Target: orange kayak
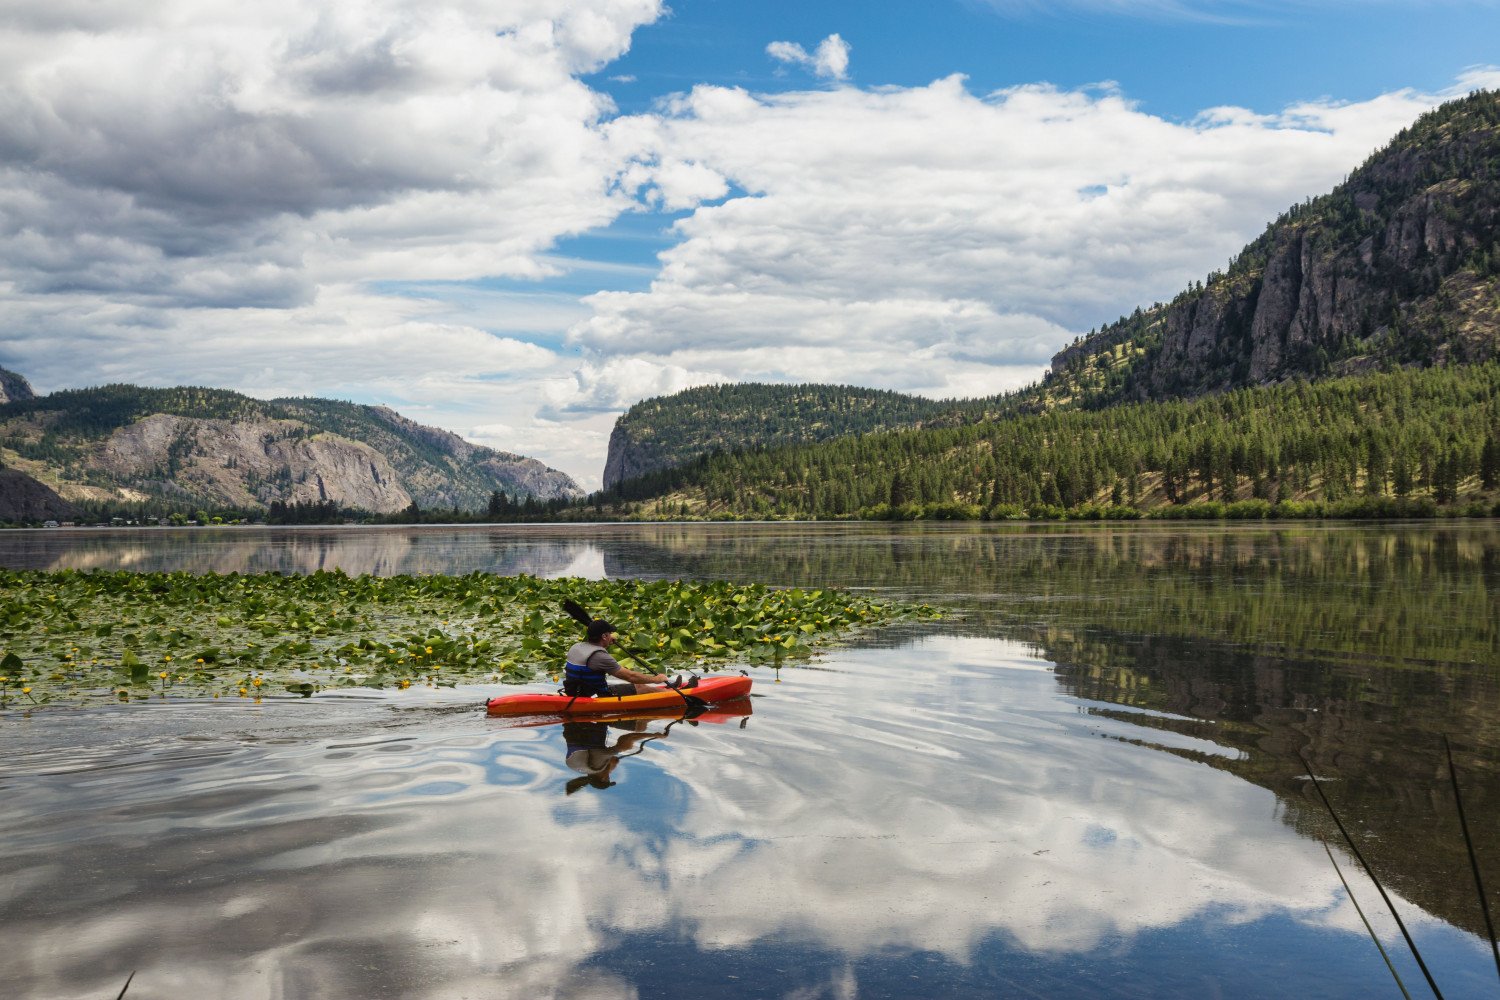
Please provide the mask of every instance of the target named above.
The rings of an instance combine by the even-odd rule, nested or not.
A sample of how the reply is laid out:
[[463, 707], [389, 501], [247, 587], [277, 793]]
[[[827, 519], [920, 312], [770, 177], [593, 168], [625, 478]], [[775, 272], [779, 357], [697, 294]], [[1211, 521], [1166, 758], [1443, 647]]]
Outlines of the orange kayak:
[[[620, 697], [573, 697], [552, 693], [522, 693], [498, 696], [487, 702], [487, 715], [494, 716], [565, 715], [591, 715], [626, 714], [639, 711], [668, 710], [683, 707], [684, 699], [674, 689]], [[697, 687], [686, 690], [685, 694], [710, 703], [722, 702], [749, 696], [752, 680], [742, 675], [723, 675], [702, 678]]]
[[[514, 725], [521, 728], [545, 727], [583, 719], [591, 723], [607, 723], [679, 719], [683, 715], [680, 701], [675, 709], [645, 709], [620, 713], [591, 714], [585, 717], [554, 714], [523, 717], [518, 717]], [[708, 723], [719, 724], [753, 715], [753, 704], [749, 696], [713, 704], [707, 709], [691, 717], [692, 724]]]

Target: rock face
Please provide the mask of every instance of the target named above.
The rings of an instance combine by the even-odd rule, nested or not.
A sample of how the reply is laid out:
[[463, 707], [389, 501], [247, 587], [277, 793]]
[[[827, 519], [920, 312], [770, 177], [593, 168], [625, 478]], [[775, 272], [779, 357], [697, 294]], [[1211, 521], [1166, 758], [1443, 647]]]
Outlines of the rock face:
[[19, 374], [0, 367], [0, 403], [29, 400], [35, 398], [35, 394], [27, 380]]
[[78, 511], [64, 500], [53, 490], [30, 476], [16, 470], [0, 468], [0, 521], [19, 522], [43, 522], [49, 520], [70, 520], [77, 516]]
[[603, 485], [607, 489], [620, 482], [654, 470], [660, 466], [654, 451], [635, 439], [627, 426], [617, 419], [611, 432], [603, 478]]
[[333, 503], [386, 514], [404, 509], [412, 500], [385, 456], [363, 444], [325, 433], [312, 433], [305, 424], [286, 420], [237, 421], [190, 418], [157, 413], [113, 432], [91, 466], [118, 480], [173, 489], [226, 506], [246, 508], [269, 505], [272, 501]]
[[1082, 372], [1104, 352], [1126, 343], [1145, 350], [1102, 401], [1163, 399], [1286, 380], [1357, 371], [1381, 363], [1434, 363], [1480, 361], [1500, 354], [1500, 304], [1495, 295], [1500, 268], [1500, 95], [1481, 92], [1426, 115], [1330, 194], [1293, 209], [1245, 249], [1229, 269], [1165, 305], [1118, 322], [1056, 355], [1051, 365], [1054, 376]]

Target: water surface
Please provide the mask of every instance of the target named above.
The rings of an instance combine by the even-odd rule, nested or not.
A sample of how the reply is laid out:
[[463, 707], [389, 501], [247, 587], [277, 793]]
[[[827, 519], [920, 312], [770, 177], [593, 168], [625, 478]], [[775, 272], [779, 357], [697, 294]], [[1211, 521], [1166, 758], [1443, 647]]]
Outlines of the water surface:
[[[1392, 891], [1447, 996], [1500, 996], [1442, 767], [1440, 733], [1453, 739], [1482, 865], [1500, 886], [1499, 655], [1500, 532], [1490, 523], [1273, 528], [788, 525], [20, 532], [0, 534], [0, 565], [233, 571], [466, 572], [705, 577], [868, 588], [953, 607], [950, 620], [873, 634], [808, 666], [757, 670], [753, 715], [720, 720], [641, 723], [650, 739], [596, 788], [567, 765], [564, 731], [483, 718], [484, 689], [252, 703], [158, 703], [0, 715], [1, 981], [18, 997], [109, 997], [137, 969], [130, 997], [899, 997], [932, 996], [1233, 997], [1398, 995], [1318, 840], [1338, 836], [1301, 773], [1306, 756]], [[1393, 945], [1395, 931], [1346, 853], [1337, 853], [1361, 903]], [[1409, 988], [1421, 987], [1415, 964], [1398, 958]]]

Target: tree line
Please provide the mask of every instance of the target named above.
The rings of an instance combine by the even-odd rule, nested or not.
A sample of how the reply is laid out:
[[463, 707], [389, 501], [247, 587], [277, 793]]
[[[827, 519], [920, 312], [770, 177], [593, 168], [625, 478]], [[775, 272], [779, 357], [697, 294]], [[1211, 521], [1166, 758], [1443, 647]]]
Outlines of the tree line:
[[1296, 511], [1292, 504], [1309, 503], [1394, 512], [1492, 500], [1500, 484], [1500, 362], [1396, 371], [1239, 390], [1193, 400], [1122, 405], [1095, 411], [1059, 409], [993, 421], [838, 438], [827, 442], [704, 456], [684, 466], [647, 474], [590, 497], [578, 508], [640, 516], [845, 517], [1044, 517], [1117, 508], [1121, 514], [1201, 504], [1252, 503], [1252, 509]]

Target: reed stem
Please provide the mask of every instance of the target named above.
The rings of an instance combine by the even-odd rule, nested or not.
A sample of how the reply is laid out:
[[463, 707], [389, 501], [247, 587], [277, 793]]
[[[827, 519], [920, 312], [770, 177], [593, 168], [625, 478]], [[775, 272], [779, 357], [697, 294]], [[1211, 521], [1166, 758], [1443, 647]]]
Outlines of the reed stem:
[[1437, 1000], [1443, 1000], [1443, 996], [1414, 941], [1384, 888], [1343, 824], [1314, 774], [1311, 764], [1304, 759], [1308, 776], [1338, 829], [1354, 855], [1368, 875], [1388, 908], [1400, 931]]
[[1464, 810], [1450, 744], [1445, 734], [1443, 740], [1461, 828], [1465, 841], [1487, 930], [1494, 955], [1498, 975], [1500, 975], [1500, 944], [1497, 944], [1496, 934], [1489, 907], [1472, 838], [1470, 834]]
[[1412, 1000], [1389, 956], [1359, 904], [1325, 840], [1322, 843], [1334, 869], [1345, 889], [1346, 893], [1380, 953], [1399, 988], [1406, 1000]]

